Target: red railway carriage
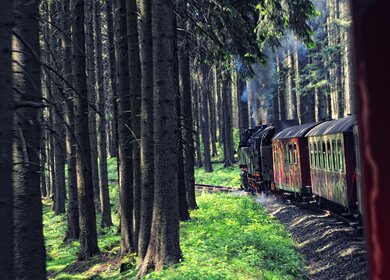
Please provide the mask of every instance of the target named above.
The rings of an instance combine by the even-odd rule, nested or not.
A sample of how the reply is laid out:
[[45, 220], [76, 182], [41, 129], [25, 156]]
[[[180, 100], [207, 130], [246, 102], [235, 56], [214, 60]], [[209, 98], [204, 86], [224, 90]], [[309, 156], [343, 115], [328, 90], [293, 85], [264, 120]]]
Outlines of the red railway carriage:
[[327, 121], [320, 124], [307, 133], [307, 137], [309, 145], [310, 159], [310, 172], [312, 191], [313, 194], [348, 208], [352, 208], [356, 207], [356, 194], [355, 157], [353, 127], [356, 121], [356, 116], [350, 116], [348, 117], [332, 121]]
[[304, 137], [308, 131], [317, 125], [317, 122], [303, 125], [290, 127], [278, 133], [273, 139], [272, 147], [274, 170], [274, 178], [275, 188], [278, 189], [301, 194], [310, 193], [310, 188], [309, 155], [307, 138]]

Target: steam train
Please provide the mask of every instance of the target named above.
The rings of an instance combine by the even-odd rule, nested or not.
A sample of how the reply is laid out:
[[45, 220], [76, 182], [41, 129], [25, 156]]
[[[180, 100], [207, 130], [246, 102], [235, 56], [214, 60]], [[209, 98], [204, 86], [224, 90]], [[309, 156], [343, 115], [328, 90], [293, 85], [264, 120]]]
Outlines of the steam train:
[[243, 133], [238, 149], [239, 164], [241, 171], [241, 188], [251, 193], [278, 191], [310, 203], [317, 203], [326, 208], [357, 214], [362, 214], [361, 192], [359, 183], [360, 169], [357, 138], [358, 131], [355, 114], [341, 119], [300, 125], [293, 121], [280, 121], [273, 124], [257, 126], [247, 130]]

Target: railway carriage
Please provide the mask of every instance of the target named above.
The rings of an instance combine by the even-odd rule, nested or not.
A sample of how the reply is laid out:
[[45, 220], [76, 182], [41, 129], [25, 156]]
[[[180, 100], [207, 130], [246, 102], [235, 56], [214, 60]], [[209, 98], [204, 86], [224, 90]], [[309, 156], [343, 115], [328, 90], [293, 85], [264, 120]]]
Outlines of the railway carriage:
[[318, 125], [308, 132], [306, 136], [308, 140], [310, 157], [310, 173], [312, 193], [317, 196], [340, 205], [346, 208], [356, 208], [356, 195], [355, 156], [354, 144], [353, 127], [356, 121], [355, 115], [348, 117], [332, 121], [327, 121]]
[[276, 189], [292, 192], [296, 194], [310, 194], [310, 183], [309, 160], [307, 138], [305, 138], [306, 133], [318, 124], [316, 122], [308, 124], [290, 127], [278, 133], [273, 139], [272, 147], [274, 168], [274, 183]]

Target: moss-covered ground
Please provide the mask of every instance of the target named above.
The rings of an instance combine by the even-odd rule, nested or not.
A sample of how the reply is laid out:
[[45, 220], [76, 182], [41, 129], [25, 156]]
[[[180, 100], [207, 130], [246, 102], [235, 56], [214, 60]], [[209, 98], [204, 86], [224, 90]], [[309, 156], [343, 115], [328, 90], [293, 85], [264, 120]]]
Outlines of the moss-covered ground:
[[[158, 273], [151, 273], [146, 279], [295, 279], [299, 278], [303, 262], [286, 230], [278, 221], [266, 215], [262, 208], [251, 197], [242, 197], [225, 194], [211, 194], [201, 193], [197, 198], [199, 209], [191, 212], [191, 221], [181, 224], [181, 245], [183, 256], [182, 261], [177, 265]], [[120, 238], [117, 230], [118, 222], [117, 214], [113, 214], [115, 226], [105, 229], [98, 228], [99, 247], [102, 253], [87, 262], [76, 262], [79, 241], [63, 242], [66, 226], [66, 216], [56, 216], [50, 210], [51, 204], [44, 202], [44, 230], [47, 253], [47, 268], [50, 279], [131, 279], [135, 276], [134, 267], [135, 258], [119, 259], [118, 254]], [[119, 269], [122, 262], [127, 262], [128, 271], [120, 273]], [[117, 191], [117, 187], [111, 186], [112, 196]]]

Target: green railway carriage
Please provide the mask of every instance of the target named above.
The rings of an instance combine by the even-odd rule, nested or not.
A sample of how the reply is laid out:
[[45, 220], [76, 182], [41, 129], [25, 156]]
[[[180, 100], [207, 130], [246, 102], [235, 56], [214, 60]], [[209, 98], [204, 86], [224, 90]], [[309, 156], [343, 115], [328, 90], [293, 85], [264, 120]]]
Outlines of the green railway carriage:
[[354, 145], [353, 127], [356, 121], [355, 115], [337, 120], [324, 122], [315, 127], [307, 133], [310, 163], [310, 175], [311, 179], [312, 193], [317, 196], [341, 205], [347, 208], [356, 207], [356, 195], [355, 156]]

